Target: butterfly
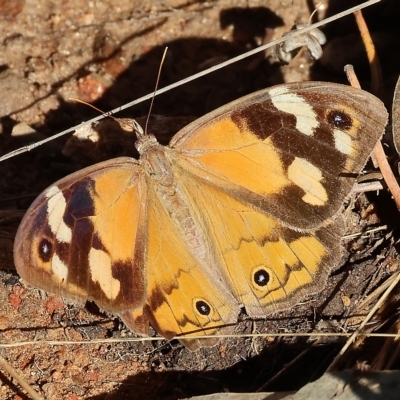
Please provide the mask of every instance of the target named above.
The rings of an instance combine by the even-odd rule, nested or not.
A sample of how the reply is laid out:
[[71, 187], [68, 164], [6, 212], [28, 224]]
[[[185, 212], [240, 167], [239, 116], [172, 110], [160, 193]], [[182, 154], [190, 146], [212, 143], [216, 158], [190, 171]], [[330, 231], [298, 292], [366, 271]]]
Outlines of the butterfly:
[[14, 255], [17, 271], [27, 283], [79, 303], [94, 301], [102, 310], [119, 316], [132, 331], [140, 335], [148, 335], [150, 326], [167, 339], [186, 334], [181, 340], [191, 350], [217, 343], [216, 338], [197, 339], [189, 336], [231, 333], [242, 308], [251, 317], [260, 317], [292, 307], [305, 297], [322, 291], [330, 272], [340, 259], [340, 239], [344, 229], [340, 208], [387, 124], [387, 112], [381, 101], [367, 92], [338, 84], [318, 82], [305, 82], [279, 85], [253, 93], [226, 105], [192, 122], [176, 134], [167, 146], [160, 145], [154, 136], [146, 133], [133, 119], [131, 125], [137, 136], [136, 146], [141, 159], [121, 157], [96, 164], [67, 176], [49, 187], [35, 200], [24, 216], [15, 239]]

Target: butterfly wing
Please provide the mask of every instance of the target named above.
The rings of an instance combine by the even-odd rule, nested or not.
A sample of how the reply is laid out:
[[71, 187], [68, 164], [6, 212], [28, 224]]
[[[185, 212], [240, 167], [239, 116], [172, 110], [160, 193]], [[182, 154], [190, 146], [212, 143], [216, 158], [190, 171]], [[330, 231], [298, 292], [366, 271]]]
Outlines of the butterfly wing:
[[15, 264], [19, 274], [30, 284], [81, 303], [92, 299], [104, 310], [113, 312], [142, 305], [146, 299], [144, 268], [145, 217], [146, 191], [143, 187], [144, 182], [138, 162], [129, 158], [119, 158], [89, 167], [72, 174], [56, 183], [42, 193], [29, 208], [22, 221], [15, 240], [14, 251]]
[[175, 171], [194, 209], [201, 209], [199, 225], [204, 224], [210, 241], [219, 257], [219, 269], [224, 272], [226, 280], [235, 296], [251, 316], [258, 316], [290, 307], [298, 302], [300, 298], [321, 291], [329, 273], [340, 257], [340, 237], [343, 232], [343, 222], [337, 211], [354, 184], [356, 176], [364, 165], [376, 142], [382, 134], [387, 120], [387, 113], [382, 103], [372, 95], [346, 86], [313, 82], [280, 86], [262, 91], [225, 106], [189, 125], [172, 139], [171, 146], [177, 152], [171, 158]]
[[311, 229], [324, 224], [326, 220], [337, 212], [354, 184], [357, 175], [365, 164], [375, 144], [383, 133], [387, 118], [387, 113], [382, 102], [371, 94], [348, 86], [318, 82], [303, 82], [272, 87], [239, 99], [189, 124], [172, 139], [170, 146], [178, 151], [180, 168], [213, 183], [233, 195], [268, 213], [284, 224], [297, 229]]
[[[208, 236], [208, 241], [215, 251], [217, 262], [213, 271], [207, 275], [213, 283], [217, 278], [215, 271], [223, 272], [224, 280], [239, 303], [245, 306], [247, 314], [253, 317], [260, 317], [296, 305], [302, 298], [322, 290], [332, 266], [340, 259], [340, 236], [343, 230], [343, 220], [339, 217], [332, 217], [324, 226], [303, 232], [283, 225], [275, 218], [253, 207], [250, 203], [236, 198], [222, 189], [195, 177], [181, 175], [187, 192], [188, 204], [203, 211], [200, 217]], [[208, 302], [208, 296], [203, 301]]]

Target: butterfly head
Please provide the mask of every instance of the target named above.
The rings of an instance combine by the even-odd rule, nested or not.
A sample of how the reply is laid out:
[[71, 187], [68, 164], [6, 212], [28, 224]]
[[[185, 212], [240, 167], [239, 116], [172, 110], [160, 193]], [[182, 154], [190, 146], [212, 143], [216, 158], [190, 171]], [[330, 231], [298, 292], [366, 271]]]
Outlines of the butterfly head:
[[135, 146], [138, 151], [140, 155], [147, 153], [150, 149], [155, 147], [160, 146], [155, 136], [151, 134], [146, 134], [142, 132], [140, 135], [136, 132], [138, 140], [135, 142]]
[[134, 132], [137, 138], [135, 146], [140, 155], [140, 159], [142, 163], [143, 168], [147, 175], [159, 181], [163, 184], [168, 184], [171, 182], [172, 176], [170, 172], [169, 163], [165, 155], [166, 148], [164, 146], [160, 145], [155, 136], [147, 133], [147, 123], [145, 129], [142, 128], [138, 122], [133, 119], [122, 119], [118, 121], [123, 129], [130, 132]]
[[152, 148], [160, 146], [155, 136], [147, 133], [147, 130], [143, 130], [141, 126], [136, 120], [132, 119], [118, 119], [118, 123], [120, 124], [121, 128], [128, 132], [134, 132], [138, 140], [134, 143], [137, 150], [141, 156], [146, 153]]

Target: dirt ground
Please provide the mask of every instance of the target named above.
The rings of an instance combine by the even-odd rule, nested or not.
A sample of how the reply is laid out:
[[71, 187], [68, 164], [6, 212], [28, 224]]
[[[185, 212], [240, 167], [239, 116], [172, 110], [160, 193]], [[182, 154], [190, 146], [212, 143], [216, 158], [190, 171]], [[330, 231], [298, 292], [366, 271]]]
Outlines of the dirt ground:
[[[153, 91], [161, 57], [165, 47], [169, 48], [162, 72], [160, 88], [280, 37], [297, 22], [306, 22], [317, 4], [322, 3], [314, 21], [329, 16], [361, 2], [345, 0], [317, 1], [307, 0], [225, 0], [184, 2], [180, 0], [150, 1], [91, 1], [82, 6], [82, 1], [54, 2], [47, 0], [0, 0], [0, 129], [1, 154], [42, 139], [98, 115], [94, 110], [70, 100], [77, 97], [107, 111]], [[101, 159], [135, 153], [129, 140], [116, 145], [106, 154], [88, 149], [65, 150], [66, 136], [32, 151], [0, 163], [1, 206], [0, 275], [0, 353], [45, 399], [173, 399], [218, 392], [290, 391], [322, 375], [343, 343], [344, 338], [314, 339], [286, 337], [226, 338], [214, 347], [190, 352], [177, 341], [125, 341], [133, 336], [118, 318], [101, 314], [93, 303], [84, 308], [24, 285], [14, 271], [12, 255], [13, 239], [23, 212], [43, 189], [68, 174]], [[324, 291], [292, 309], [261, 321], [238, 322], [237, 333], [351, 332], [358, 326], [373, 302], [361, 303], [398, 269], [396, 245], [399, 238], [399, 213], [386, 190], [354, 198], [346, 217], [349, 234], [378, 228], [376, 232], [344, 241], [343, 265], [333, 272]], [[289, 81], [320, 80], [345, 83], [344, 64], [353, 64], [364, 88], [369, 89], [369, 70], [353, 17], [348, 16], [323, 28], [328, 40], [321, 60], [314, 62], [307, 51], [303, 51], [287, 66], [280, 66], [267, 50], [157, 97], [152, 114], [177, 118], [170, 121], [161, 141], [166, 143], [179, 126], [236, 98], [271, 85]], [[364, 12], [378, 50], [383, 76], [382, 98], [389, 108], [400, 69], [398, 46], [400, 38], [400, 3], [396, 0], [385, 0]], [[384, 342], [374, 339], [349, 355], [341, 369], [373, 364]], [[387, 331], [396, 320], [397, 298], [395, 294], [369, 329]], [[0, 367], [0, 400], [29, 399]], [[122, 117], [141, 117], [148, 113], [149, 103], [145, 102], [123, 112]], [[393, 166], [399, 161], [388, 136], [386, 148]], [[391, 368], [400, 368], [400, 360], [396, 358]], [[87, 341], [80, 345], [70, 341]]]

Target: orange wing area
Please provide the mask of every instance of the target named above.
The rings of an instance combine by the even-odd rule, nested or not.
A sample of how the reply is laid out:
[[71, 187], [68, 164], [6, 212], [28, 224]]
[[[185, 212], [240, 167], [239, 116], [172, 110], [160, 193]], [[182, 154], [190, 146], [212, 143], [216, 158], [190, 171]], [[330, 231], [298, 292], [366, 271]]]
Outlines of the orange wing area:
[[[124, 321], [132, 330], [147, 333], [148, 321], [164, 337], [171, 338], [177, 335], [208, 335], [218, 333], [230, 333], [233, 329], [232, 325], [236, 323], [239, 310], [239, 304], [222, 283], [218, 283], [217, 268], [214, 275], [208, 275], [189, 251], [185, 239], [172, 219], [165, 211], [159, 199], [149, 187], [149, 200], [147, 212], [147, 246], [145, 267], [146, 271], [148, 297], [146, 304], [142, 310], [135, 310], [120, 315]], [[192, 340], [184, 340], [185, 345], [192, 349], [205, 345], [211, 345], [216, 343], [216, 339]]]
[[256, 209], [249, 204], [236, 199], [227, 192], [197, 177], [181, 175], [182, 190], [186, 190], [190, 206], [203, 211], [198, 215], [202, 220], [200, 225], [205, 225], [209, 241], [217, 255], [220, 263], [218, 269], [224, 272], [227, 282], [238, 302], [244, 305], [248, 314], [253, 317], [264, 316], [270, 313], [291, 307], [307, 295], [313, 294], [322, 290], [333, 264], [338, 261], [340, 253], [340, 234], [343, 228], [342, 219], [330, 220], [325, 227], [306, 233], [301, 233], [283, 226], [273, 217]]
[[144, 273], [143, 266], [139, 261], [135, 265], [135, 260], [142, 260], [143, 225], [141, 208], [146, 199], [144, 190], [139, 190], [140, 176], [140, 168], [137, 162], [128, 158], [119, 158], [84, 169], [56, 183], [41, 194], [28, 210], [21, 224], [15, 242], [14, 251], [16, 268], [21, 277], [31, 284], [48, 291], [82, 303], [88, 300], [94, 300], [102, 310], [113, 312], [142, 305], [146, 294], [144, 290]]

